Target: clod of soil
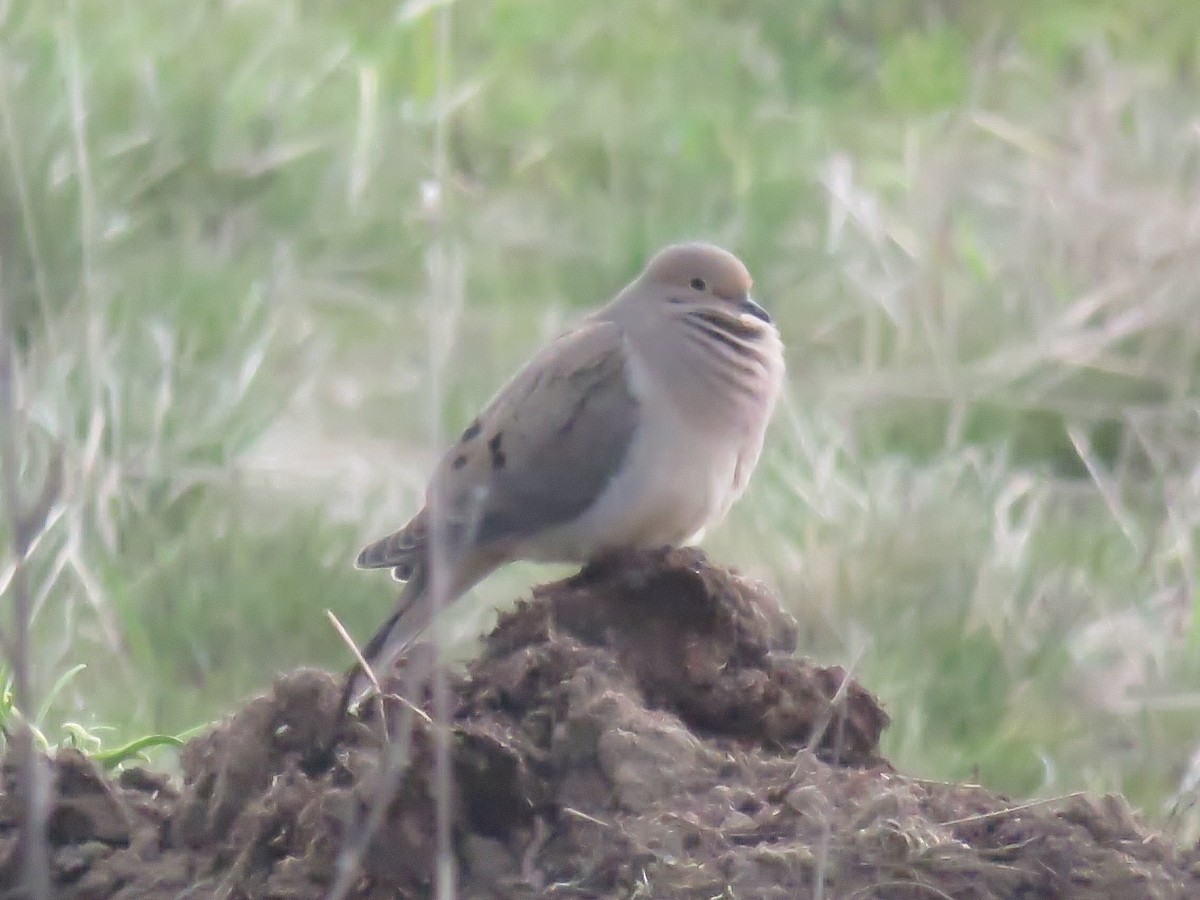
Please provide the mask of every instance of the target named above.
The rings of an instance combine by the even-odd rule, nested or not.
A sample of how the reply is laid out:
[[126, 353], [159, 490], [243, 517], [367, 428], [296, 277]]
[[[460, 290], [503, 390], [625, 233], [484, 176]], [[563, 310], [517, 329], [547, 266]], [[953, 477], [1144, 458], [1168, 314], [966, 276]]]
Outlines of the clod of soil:
[[[849, 898], [1200, 898], [1200, 857], [1145, 829], [1119, 798], [1018, 805], [981, 788], [919, 781], [898, 775], [876, 750], [887, 717], [873, 697], [839, 670], [793, 658], [795, 628], [771, 595], [755, 583], [710, 565], [696, 550], [615, 555], [562, 582], [543, 587], [501, 620], [466, 673], [447, 674], [453, 728], [447, 737], [453, 782], [448, 808], [460, 897]], [[48, 820], [57, 896], [76, 898], [290, 898], [430, 897], [437, 864], [437, 727], [418, 711], [433, 709], [423, 653], [416, 653], [385, 687], [398, 693], [352, 717], [338, 718], [338, 681], [323, 672], [297, 671], [185, 749], [182, 784], [136, 769], [109, 779], [78, 753], [63, 751], [52, 762], [56, 788]], [[17, 888], [20, 762], [9, 757], [0, 802], [0, 889], [9, 897]]]

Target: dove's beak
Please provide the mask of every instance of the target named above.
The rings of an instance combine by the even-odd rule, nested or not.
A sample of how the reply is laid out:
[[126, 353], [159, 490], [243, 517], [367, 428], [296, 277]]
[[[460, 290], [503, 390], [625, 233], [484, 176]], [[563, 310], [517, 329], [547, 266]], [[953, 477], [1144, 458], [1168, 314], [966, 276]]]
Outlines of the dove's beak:
[[742, 302], [742, 311], [768, 324], [772, 324], [772, 320], [768, 312], [748, 295]]

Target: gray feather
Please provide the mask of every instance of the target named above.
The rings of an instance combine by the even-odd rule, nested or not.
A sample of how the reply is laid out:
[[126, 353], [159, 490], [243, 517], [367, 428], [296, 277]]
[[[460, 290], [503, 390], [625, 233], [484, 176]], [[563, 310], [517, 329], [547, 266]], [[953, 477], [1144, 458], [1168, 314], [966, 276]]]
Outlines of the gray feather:
[[457, 523], [475, 545], [527, 536], [578, 517], [599, 497], [626, 457], [638, 423], [639, 407], [628, 385], [622, 329], [612, 322], [594, 321], [550, 344], [504, 387], [442, 461], [435, 477], [445, 499], [450, 525]]
[[399, 581], [408, 581], [416, 568], [422, 564], [425, 544], [427, 512], [423, 509], [400, 530], [368, 545], [359, 554], [356, 560], [357, 568], [392, 568], [394, 577]]
[[[430, 623], [432, 611], [426, 595], [426, 578], [423, 568], [417, 568], [411, 573], [411, 577], [401, 590], [392, 613], [362, 648], [360, 653], [378, 679], [385, 679], [389, 668]], [[343, 709], [356, 706], [371, 687], [371, 681], [360, 665], [356, 663], [347, 673], [343, 689]]]

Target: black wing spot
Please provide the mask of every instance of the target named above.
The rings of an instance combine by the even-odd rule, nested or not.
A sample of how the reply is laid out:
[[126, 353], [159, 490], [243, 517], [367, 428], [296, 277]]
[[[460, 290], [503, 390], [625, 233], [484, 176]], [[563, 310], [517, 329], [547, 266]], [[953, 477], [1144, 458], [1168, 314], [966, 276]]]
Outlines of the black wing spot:
[[488, 442], [488, 446], [491, 456], [491, 464], [494, 470], [503, 468], [506, 463], [506, 457], [502, 449], [502, 442], [503, 432], [497, 432]]
[[458, 470], [465, 466], [469, 458], [464, 454], [460, 454], [455, 457], [452, 463], [452, 469]]
[[481, 422], [476, 418], [466, 429], [461, 436], [460, 442], [467, 442], [475, 438], [481, 432]]

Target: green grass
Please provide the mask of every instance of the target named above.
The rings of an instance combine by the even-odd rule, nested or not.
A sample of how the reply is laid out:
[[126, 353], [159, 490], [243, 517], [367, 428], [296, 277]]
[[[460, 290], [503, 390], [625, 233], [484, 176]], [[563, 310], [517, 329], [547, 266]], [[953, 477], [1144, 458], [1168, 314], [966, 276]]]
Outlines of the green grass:
[[[421, 4], [15, 2], [0, 5], [0, 286], [17, 310], [24, 412], [22, 481], [32, 489], [49, 459], [61, 452], [70, 478], [30, 560], [37, 611], [37, 680], [43, 691], [79, 662], [88, 665], [59, 692], [50, 720], [115, 724], [119, 739], [179, 731], [230, 709], [284, 668], [348, 662], [322, 611], [330, 607], [361, 638], [385, 613], [390, 586], [348, 565], [360, 542], [400, 523], [415, 507], [431, 462], [433, 421], [453, 432], [535, 345], [622, 284], [660, 243], [693, 235], [719, 240], [745, 256], [788, 341], [791, 386], [754, 487], [708, 549], [775, 584], [800, 618], [809, 652], [848, 666], [885, 699], [894, 721], [886, 749], [902, 768], [945, 780], [970, 777], [1018, 795], [1117, 789], [1186, 838], [1198, 832], [1193, 815], [1167, 816], [1177, 791], [1190, 792], [1200, 703], [1196, 571], [1200, 509], [1199, 152], [1194, 128], [1200, 17], [1191, 0], [984, 4], [837, 0], [583, 4], [502, 0], [453, 4], [450, 106], [438, 109], [436, 22]], [[451, 626], [462, 647], [488, 622], [486, 610], [550, 571], [519, 566], [490, 580]], [[445, 126], [447, 175], [439, 220], [429, 202], [436, 128]], [[426, 301], [439, 240], [449, 254], [447, 307]]]

